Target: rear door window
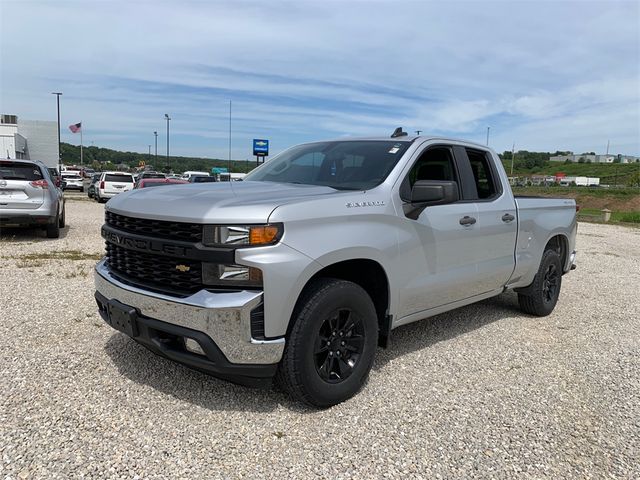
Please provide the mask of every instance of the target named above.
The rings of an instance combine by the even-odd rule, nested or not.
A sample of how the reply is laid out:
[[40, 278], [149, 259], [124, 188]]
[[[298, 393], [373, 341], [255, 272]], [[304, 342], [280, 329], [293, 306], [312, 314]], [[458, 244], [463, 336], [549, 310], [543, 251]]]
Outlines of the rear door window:
[[107, 182], [133, 183], [133, 179], [131, 175], [113, 174], [106, 174], [105, 177], [104, 181]]
[[8, 162], [0, 162], [0, 179], [7, 180], [14, 180], [33, 181], [43, 179], [44, 177], [40, 168], [36, 165], [27, 164], [18, 162]]
[[497, 184], [486, 152], [467, 148], [466, 151], [470, 164], [474, 179], [478, 197], [479, 200], [490, 199], [498, 194], [499, 192], [496, 186]]

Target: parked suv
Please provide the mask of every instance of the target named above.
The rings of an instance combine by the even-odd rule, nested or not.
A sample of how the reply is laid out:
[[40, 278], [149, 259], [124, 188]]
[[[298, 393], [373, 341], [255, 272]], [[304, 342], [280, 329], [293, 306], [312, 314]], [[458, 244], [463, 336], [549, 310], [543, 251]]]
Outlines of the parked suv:
[[118, 172], [103, 172], [100, 178], [96, 192], [96, 197], [99, 202], [105, 202], [116, 195], [120, 193], [134, 189], [134, 180], [132, 175], [128, 173]]
[[78, 174], [68, 174], [63, 171], [62, 178], [63, 183], [62, 186], [63, 190], [68, 190], [73, 189], [78, 190], [83, 193], [84, 189], [84, 181], [82, 177]]
[[103, 173], [94, 173], [92, 177], [89, 185], [87, 189], [87, 194], [89, 198], [96, 198], [97, 188], [98, 181], [99, 181], [102, 174]]
[[42, 162], [27, 160], [0, 160], [0, 227], [13, 226], [19, 226], [40, 227], [45, 230], [48, 238], [59, 238], [60, 228], [65, 226], [65, 209], [63, 193], [56, 185], [47, 168]]

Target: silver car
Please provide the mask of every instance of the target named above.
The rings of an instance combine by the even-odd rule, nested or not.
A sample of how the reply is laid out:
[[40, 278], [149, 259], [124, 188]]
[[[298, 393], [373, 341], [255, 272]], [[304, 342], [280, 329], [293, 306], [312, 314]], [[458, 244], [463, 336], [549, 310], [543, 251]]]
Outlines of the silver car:
[[61, 189], [57, 187], [47, 168], [42, 162], [29, 160], [0, 160], [0, 228], [20, 226], [39, 227], [45, 230], [48, 238], [59, 238], [60, 230], [65, 224], [65, 209], [64, 196]]

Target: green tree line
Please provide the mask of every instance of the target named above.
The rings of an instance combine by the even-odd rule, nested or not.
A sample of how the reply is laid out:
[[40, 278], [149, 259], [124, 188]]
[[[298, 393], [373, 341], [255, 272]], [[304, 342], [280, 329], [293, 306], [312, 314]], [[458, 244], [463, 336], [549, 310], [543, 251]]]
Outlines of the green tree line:
[[[168, 160], [165, 156], [158, 155], [157, 162], [154, 155], [121, 151], [95, 146], [83, 147], [83, 164], [98, 170], [115, 170], [118, 165], [125, 165], [129, 169], [137, 168], [143, 161], [157, 171], [181, 173], [188, 170], [203, 171], [210, 171], [214, 167], [222, 167], [227, 168], [229, 164], [228, 160], [196, 157], [170, 156]], [[62, 163], [66, 165], [80, 165], [80, 147], [62, 142], [61, 147], [61, 153]], [[255, 160], [231, 160], [231, 172], [246, 173], [256, 166]]]

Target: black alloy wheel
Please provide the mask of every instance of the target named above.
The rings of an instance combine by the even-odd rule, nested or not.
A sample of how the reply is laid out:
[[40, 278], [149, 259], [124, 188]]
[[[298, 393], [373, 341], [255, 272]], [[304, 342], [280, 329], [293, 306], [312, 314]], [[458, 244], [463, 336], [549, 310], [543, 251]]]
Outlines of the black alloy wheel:
[[556, 300], [557, 298], [558, 283], [559, 275], [555, 264], [550, 264], [547, 269], [544, 276], [543, 281], [543, 298], [546, 304]]
[[315, 367], [319, 376], [328, 383], [338, 383], [348, 378], [352, 373], [364, 350], [364, 326], [362, 320], [350, 308], [343, 308], [336, 311], [323, 322], [317, 336], [314, 352]]

